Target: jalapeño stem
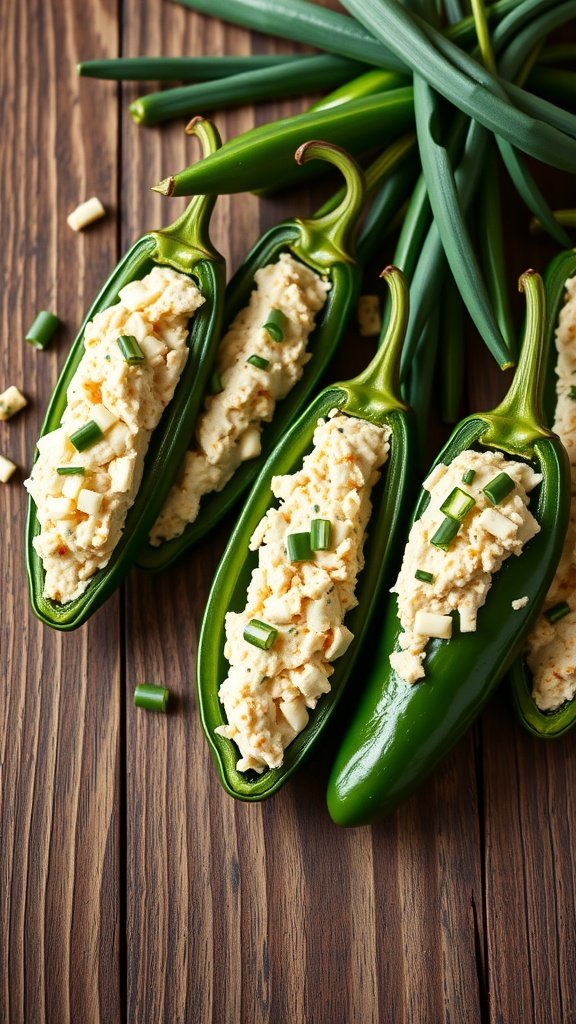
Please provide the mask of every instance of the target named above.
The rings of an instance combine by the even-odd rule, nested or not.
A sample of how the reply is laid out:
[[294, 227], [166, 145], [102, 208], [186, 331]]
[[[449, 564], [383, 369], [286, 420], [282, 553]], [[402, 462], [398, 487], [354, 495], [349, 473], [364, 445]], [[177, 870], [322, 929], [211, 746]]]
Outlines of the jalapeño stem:
[[355, 380], [355, 386], [368, 388], [378, 394], [379, 405], [390, 408], [406, 408], [398, 398], [399, 392], [399, 354], [403, 343], [409, 316], [409, 292], [406, 277], [397, 267], [389, 266], [382, 271], [380, 276], [385, 279], [390, 290], [391, 300], [391, 311], [389, 319], [379, 343], [378, 351], [370, 364]]
[[545, 329], [546, 315], [546, 298], [542, 278], [534, 270], [528, 270], [519, 279], [519, 290], [524, 292], [526, 297], [526, 318], [521, 349], [516, 370], [508, 392], [500, 404], [491, 412], [479, 415], [490, 424], [480, 439], [482, 444], [498, 448], [532, 458], [534, 442], [539, 438], [552, 436], [544, 426], [542, 401], [548, 340]]
[[322, 159], [338, 168], [344, 176], [345, 186], [342, 200], [335, 208], [315, 217], [296, 220], [301, 229], [301, 240], [292, 246], [294, 253], [323, 272], [331, 268], [335, 261], [354, 262], [350, 249], [351, 236], [364, 202], [365, 194], [365, 181], [363, 173], [356, 161], [340, 147], [330, 143], [312, 140], [301, 145], [295, 153], [295, 159], [299, 166], [315, 159]]

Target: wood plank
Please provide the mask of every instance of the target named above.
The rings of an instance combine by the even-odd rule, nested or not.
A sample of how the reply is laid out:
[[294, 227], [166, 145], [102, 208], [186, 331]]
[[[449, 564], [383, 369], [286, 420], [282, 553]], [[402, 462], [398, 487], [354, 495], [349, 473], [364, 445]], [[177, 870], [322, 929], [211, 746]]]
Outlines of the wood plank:
[[[4, 198], [2, 260], [0, 390], [15, 382], [30, 398], [30, 408], [12, 422], [0, 425], [0, 449], [20, 465], [19, 475], [0, 495], [3, 589], [8, 598], [0, 627], [3, 672], [0, 714], [0, 930], [0, 1019], [11, 1023], [120, 1020], [119, 933], [119, 772], [120, 668], [117, 600], [74, 636], [58, 635], [33, 620], [28, 606], [21, 548], [26, 496], [21, 486], [48, 398], [75, 330], [101, 281], [116, 261], [116, 231], [112, 217], [82, 237], [74, 235], [65, 223], [66, 214], [81, 200], [96, 192], [110, 208], [116, 205], [116, 110], [113, 102], [106, 118], [95, 120], [91, 92], [76, 80], [75, 63], [86, 51], [115, 54], [117, 41], [116, 10], [95, 0], [81, 5], [65, 0], [56, 6], [32, 3], [5, 8], [0, 52], [4, 142], [0, 154], [0, 185]], [[39, 353], [23, 342], [25, 331], [40, 308], [55, 309], [66, 324], [48, 353]]]

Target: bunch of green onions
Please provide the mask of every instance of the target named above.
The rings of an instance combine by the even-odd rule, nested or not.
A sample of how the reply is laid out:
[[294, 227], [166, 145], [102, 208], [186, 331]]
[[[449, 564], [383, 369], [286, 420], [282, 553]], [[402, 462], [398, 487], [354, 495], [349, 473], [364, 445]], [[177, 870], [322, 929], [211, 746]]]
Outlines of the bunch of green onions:
[[[528, 156], [568, 172], [576, 170], [576, 117], [570, 112], [576, 93], [576, 74], [562, 67], [574, 60], [576, 46], [546, 46], [547, 35], [576, 18], [576, 0], [471, 0], [469, 16], [459, 0], [342, 0], [349, 15], [333, 12], [307, 0], [175, 0], [182, 5], [244, 27], [330, 51], [319, 55], [176, 58], [148, 57], [86, 62], [78, 66], [80, 74], [120, 80], [192, 83], [141, 96], [129, 106], [135, 122], [143, 125], [243, 104], [340, 88], [311, 109], [319, 117], [339, 105], [389, 92], [413, 83], [415, 124], [421, 174], [406, 205], [403, 194], [396, 213], [401, 226], [393, 262], [404, 270], [411, 283], [411, 313], [402, 371], [405, 394], [423, 417], [429, 403], [433, 367], [437, 354], [443, 361], [443, 413], [448, 422], [459, 418], [464, 359], [460, 340], [464, 305], [500, 367], [512, 366], [515, 358], [501, 219], [498, 167], [501, 162], [536, 223], [565, 248], [571, 244], [562, 223], [571, 223], [570, 215], [555, 217], [524, 159]], [[245, 154], [255, 174], [248, 187], [266, 188], [266, 159], [260, 159], [276, 127], [272, 124], [232, 139], [215, 155], [159, 184], [158, 190], [179, 196], [203, 191], [200, 165], [216, 169], [233, 148]], [[391, 158], [389, 177], [375, 194], [359, 245], [374, 246], [370, 223], [378, 223], [378, 206], [401, 194], [399, 182], [405, 168]], [[218, 192], [237, 191], [238, 185], [224, 174], [211, 178]], [[365, 138], [365, 152], [373, 151], [379, 139]], [[480, 243], [478, 256], [472, 242], [472, 220]], [[440, 322], [446, 343], [437, 345]], [[307, 114], [300, 115], [304, 140]], [[381, 151], [388, 140], [383, 124]]]

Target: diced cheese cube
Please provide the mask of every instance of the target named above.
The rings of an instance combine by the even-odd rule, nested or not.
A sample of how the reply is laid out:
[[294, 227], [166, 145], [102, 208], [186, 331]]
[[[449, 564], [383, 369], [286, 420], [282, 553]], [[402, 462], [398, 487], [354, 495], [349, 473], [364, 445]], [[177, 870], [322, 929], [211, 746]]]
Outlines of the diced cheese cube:
[[47, 515], [53, 520], [57, 520], [68, 516], [74, 514], [75, 510], [74, 502], [65, 496], [57, 496], [47, 495], [45, 502], [45, 510]]
[[439, 463], [431, 472], [422, 485], [424, 489], [430, 492], [433, 490], [446, 473], [448, 468], [444, 463]]
[[68, 215], [67, 220], [68, 225], [75, 231], [81, 230], [105, 215], [105, 209], [98, 197], [94, 196], [82, 203]]
[[151, 336], [147, 336], [140, 341], [140, 346], [146, 358], [152, 365], [156, 365], [162, 361], [167, 349], [166, 345], [158, 339]]
[[379, 334], [382, 327], [379, 296], [375, 295], [366, 294], [359, 297], [357, 307], [357, 318], [361, 337], [371, 337]]
[[129, 447], [130, 435], [130, 429], [123, 423], [118, 421], [110, 430], [107, 436], [107, 442], [109, 446], [116, 455], [123, 455]]
[[0, 455], [0, 482], [7, 483], [14, 473], [17, 467], [12, 461], [5, 457]]
[[108, 470], [111, 480], [111, 489], [119, 493], [123, 493], [129, 491], [133, 480], [136, 462], [135, 455], [128, 455], [111, 461], [108, 466]]
[[92, 407], [90, 417], [98, 426], [104, 434], [108, 429], [118, 422], [118, 417], [104, 406], [103, 404], [97, 404]]
[[63, 481], [61, 490], [63, 495], [68, 498], [74, 500], [77, 498], [84, 485], [85, 480], [84, 476], [79, 474], [80, 475], [74, 475], [66, 476]]
[[298, 675], [295, 681], [304, 696], [309, 699], [317, 699], [321, 694], [329, 692], [330, 688], [330, 684], [326, 676], [318, 667], [309, 662]]
[[506, 541], [514, 538], [518, 531], [518, 524], [512, 521], [496, 509], [488, 508], [482, 512], [478, 518], [478, 525], [499, 540]]
[[325, 656], [328, 661], [332, 661], [342, 656], [347, 650], [353, 639], [353, 634], [345, 625], [338, 625], [333, 630], [333, 634], [331, 643], [325, 651]]
[[452, 620], [451, 616], [418, 610], [415, 616], [414, 627], [414, 632], [420, 635], [433, 638], [446, 639], [450, 639], [452, 634]]
[[61, 460], [62, 462], [66, 453], [74, 451], [63, 428], [61, 427], [48, 433], [38, 439], [36, 445], [39, 452], [51, 461]]
[[96, 516], [100, 511], [103, 499], [103, 495], [87, 488], [83, 488], [78, 494], [77, 503], [78, 510], [92, 516]]
[[249, 427], [240, 437], [238, 443], [238, 451], [241, 459], [246, 460], [254, 458], [260, 455], [261, 451], [261, 435], [258, 427]]
[[280, 704], [280, 709], [285, 718], [294, 731], [298, 733], [304, 729], [308, 722], [308, 713], [305, 706], [301, 700], [298, 699], [290, 701], [282, 701]]
[[10, 386], [7, 390], [0, 395], [0, 421], [7, 421], [16, 413], [22, 409], [27, 405], [27, 401], [24, 395], [20, 392], [16, 386]]

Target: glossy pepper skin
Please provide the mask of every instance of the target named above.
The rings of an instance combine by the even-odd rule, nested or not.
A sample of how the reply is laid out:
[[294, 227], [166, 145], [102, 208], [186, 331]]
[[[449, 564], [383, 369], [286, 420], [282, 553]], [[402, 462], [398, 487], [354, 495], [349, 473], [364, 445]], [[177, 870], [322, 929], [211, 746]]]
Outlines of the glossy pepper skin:
[[[576, 698], [564, 703], [555, 711], [545, 712], [539, 709], [531, 695], [532, 685], [531, 674], [524, 657], [520, 655], [512, 665], [509, 676], [515, 710], [518, 717], [526, 729], [534, 735], [549, 740], [563, 735], [576, 725]], [[559, 254], [549, 265], [545, 277], [548, 311], [546, 329], [549, 340], [549, 355], [545, 380], [545, 413], [547, 424], [552, 425], [555, 417], [556, 395], [556, 376], [555, 372], [556, 352], [553, 341], [560, 311], [564, 301], [566, 280], [576, 274], [576, 249]]]
[[364, 177], [354, 160], [338, 148], [319, 142], [310, 142], [301, 147], [295, 157], [302, 162], [319, 157], [338, 167], [344, 175], [346, 186], [337, 205], [330, 204], [317, 215], [308, 219], [295, 218], [276, 225], [262, 236], [228, 286], [225, 299], [224, 327], [228, 326], [239, 311], [248, 305], [257, 270], [277, 261], [282, 253], [289, 252], [318, 273], [329, 278], [331, 283], [326, 302], [317, 319], [316, 327], [310, 336], [308, 347], [313, 356], [300, 378], [286, 397], [277, 403], [271, 424], [263, 424], [260, 456], [243, 463], [221, 491], [207, 494], [202, 498], [198, 518], [186, 527], [181, 535], [158, 546], [144, 545], [137, 559], [138, 567], [148, 571], [164, 570], [209, 532], [251, 485], [277, 441], [282, 437], [313, 392], [338, 347], [347, 321], [356, 304], [361, 278], [361, 270], [351, 250], [350, 238], [363, 204], [365, 191]]
[[[394, 539], [405, 514], [405, 495], [411, 479], [414, 442], [412, 415], [399, 396], [398, 371], [399, 356], [407, 319], [408, 299], [406, 282], [400, 271], [389, 267], [385, 272], [393, 293], [393, 311], [384, 343], [368, 368], [354, 380], [327, 388], [315, 399], [276, 448], [258, 478], [219, 565], [208, 600], [200, 635], [197, 672], [198, 702], [202, 724], [223, 786], [230, 795], [244, 801], [258, 801], [271, 795], [283, 785], [310, 752], [328, 724], [354, 665], [373, 610], [395, 552]], [[228, 672], [224, 653], [226, 612], [244, 608], [250, 575], [257, 562], [257, 555], [249, 550], [249, 540], [256, 526], [274, 501], [269, 483], [274, 475], [292, 473], [301, 467], [303, 456], [311, 449], [313, 435], [318, 419], [327, 415], [334, 408], [381, 425], [388, 425], [391, 432], [389, 457], [382, 470], [382, 478], [372, 495], [373, 508], [365, 549], [365, 566], [359, 577], [357, 589], [358, 605], [344, 620], [355, 636], [346, 654], [335, 662], [329, 693], [321, 697], [305, 728], [286, 749], [282, 766], [262, 773], [236, 771], [238, 750], [231, 740], [215, 734], [215, 728], [225, 723], [224, 710], [218, 698], [218, 688]]]
[[[157, 265], [166, 265], [193, 278], [206, 300], [193, 318], [188, 342], [189, 356], [173, 397], [153, 434], [146, 457], [142, 481], [134, 504], [128, 512], [123, 533], [107, 565], [93, 576], [83, 594], [75, 600], [61, 604], [43, 597], [44, 572], [41, 560], [33, 548], [32, 540], [40, 531], [35, 504], [29, 500], [26, 534], [26, 552], [30, 599], [34, 614], [47, 625], [66, 631], [76, 629], [105, 601], [119, 584], [132, 564], [160, 510], [187, 447], [206, 385], [221, 328], [225, 278], [224, 260], [211, 246], [208, 231], [215, 198], [197, 197], [171, 226], [145, 235], [136, 242], [114, 270], [92, 305], [72, 346], [51, 399], [41, 430], [41, 436], [57, 428], [67, 404], [67, 390], [84, 352], [84, 333], [86, 325], [95, 315], [118, 301], [119, 291], [129, 282], [143, 277]], [[211, 123], [198, 118], [189, 127], [189, 133], [199, 136], [205, 153], [214, 152], [220, 144], [218, 133]]]
[[[531, 509], [542, 529], [525, 547], [520, 556], [508, 558], [493, 580], [474, 633], [456, 633], [450, 641], [430, 640], [424, 665], [427, 677], [411, 686], [398, 677], [390, 665], [389, 656], [396, 647], [401, 629], [394, 597], [382, 609], [379, 627], [381, 634], [362, 697], [338, 753], [329, 780], [327, 797], [329, 813], [336, 824], [351, 826], [375, 822], [395, 809], [425, 778], [476, 718], [521, 647], [523, 637], [534, 621], [558, 563], [568, 520], [570, 483], [566, 453], [558, 438], [544, 427], [541, 406], [542, 381], [541, 370], [544, 363], [544, 288], [539, 276], [530, 271], [520, 280], [527, 297], [528, 316], [519, 364], [507, 396], [493, 412], [472, 415], [460, 423], [436, 461], [448, 464], [461, 452], [469, 448], [492, 448], [530, 462], [544, 477], [531, 499]], [[417, 520], [429, 501], [428, 493], [422, 491], [412, 519]], [[530, 598], [526, 607], [514, 612], [510, 602], [525, 594]]]

